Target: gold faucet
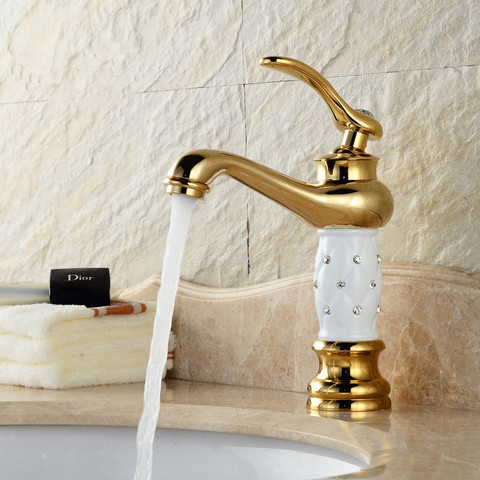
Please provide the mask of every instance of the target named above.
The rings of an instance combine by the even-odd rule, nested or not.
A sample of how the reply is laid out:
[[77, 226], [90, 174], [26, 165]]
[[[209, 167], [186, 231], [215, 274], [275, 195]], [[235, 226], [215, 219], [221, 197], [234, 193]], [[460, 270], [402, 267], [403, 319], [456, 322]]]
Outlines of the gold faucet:
[[[314, 184], [299, 181], [248, 159], [234, 154], [215, 150], [195, 150], [185, 155], [173, 164], [165, 181], [168, 193], [185, 195], [200, 199], [209, 191], [209, 186], [219, 175], [226, 174], [280, 204], [297, 215], [308, 224], [318, 229], [335, 226], [364, 227], [360, 230], [384, 226], [390, 220], [393, 210], [393, 198], [387, 187], [377, 180], [376, 169], [378, 158], [365, 152], [367, 140], [379, 140], [383, 134], [381, 124], [366, 111], [352, 109], [338, 94], [325, 78], [309, 66], [299, 61], [283, 57], [266, 57], [261, 60], [260, 65], [280, 70], [303, 81], [319, 93], [329, 107], [335, 126], [344, 133], [342, 143], [330, 153], [315, 159], [317, 170], [317, 178]], [[388, 395], [390, 388], [388, 382], [381, 377], [377, 365], [378, 356], [385, 346], [381, 340], [373, 338], [359, 341], [348, 341], [325, 339], [315, 341], [313, 348], [319, 357], [320, 367], [318, 374], [310, 383], [308, 389], [310, 396], [307, 404], [311, 412], [347, 410], [356, 412], [389, 408], [391, 404]], [[330, 315], [330, 306], [321, 306], [321, 314]], [[364, 260], [357, 254], [352, 259], [356, 265]], [[363, 307], [356, 305], [352, 311], [359, 316]], [[341, 279], [335, 279], [339, 288], [344, 288], [345, 282]], [[370, 289], [376, 288], [376, 281], [369, 278]], [[323, 263], [330, 264], [330, 255], [323, 256]], [[374, 262], [379, 262], [379, 256], [375, 255]]]
[[182, 194], [202, 199], [209, 190], [209, 186], [218, 175], [226, 174], [280, 204], [297, 215], [308, 224], [316, 228], [336, 225], [375, 228], [385, 225], [391, 217], [393, 210], [393, 199], [387, 187], [377, 180], [376, 169], [378, 158], [364, 152], [368, 140], [376, 140], [382, 137], [382, 126], [368, 112], [352, 109], [338, 94], [325, 78], [309, 66], [297, 60], [283, 57], [266, 57], [261, 60], [260, 65], [277, 69], [302, 80], [316, 90], [326, 102], [329, 107], [336, 127], [344, 133], [342, 144], [330, 153], [315, 159], [317, 170], [317, 183], [311, 184], [293, 179], [274, 170], [235, 154], [214, 150], [195, 150], [181, 157], [171, 168], [165, 181], [168, 193]]

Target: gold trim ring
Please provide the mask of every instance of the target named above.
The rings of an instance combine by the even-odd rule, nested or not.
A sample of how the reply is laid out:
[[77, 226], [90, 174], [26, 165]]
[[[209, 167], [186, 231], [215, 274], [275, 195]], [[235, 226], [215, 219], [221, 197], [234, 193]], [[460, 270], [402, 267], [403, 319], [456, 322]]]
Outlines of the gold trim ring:
[[351, 342], [339, 342], [316, 340], [312, 348], [317, 353], [320, 365], [318, 374], [309, 384], [308, 388], [309, 396], [307, 407], [311, 410], [346, 411], [365, 411], [389, 409], [392, 405], [389, 397], [390, 385], [381, 375], [378, 368], [378, 358], [385, 345], [382, 340]]

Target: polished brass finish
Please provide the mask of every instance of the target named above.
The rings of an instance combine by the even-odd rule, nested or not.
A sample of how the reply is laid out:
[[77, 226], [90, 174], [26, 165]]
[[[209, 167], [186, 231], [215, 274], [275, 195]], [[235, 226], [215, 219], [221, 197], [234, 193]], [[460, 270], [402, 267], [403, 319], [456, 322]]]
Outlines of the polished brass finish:
[[[335, 154], [339, 159], [317, 161], [326, 172], [333, 172], [325, 183], [309, 184], [294, 179], [238, 155], [214, 150], [197, 150], [182, 157], [171, 169], [166, 180], [168, 193], [181, 193], [201, 199], [208, 190], [208, 186], [219, 174], [226, 174], [282, 205], [297, 215], [310, 225], [317, 228], [334, 225], [343, 225], [374, 228], [379, 227], [387, 223], [392, 214], [393, 204], [390, 192], [383, 184], [376, 180], [375, 169], [376, 159], [366, 160], [362, 158], [360, 152], [351, 160], [341, 153]], [[335, 181], [334, 176], [340, 177]]]
[[313, 411], [317, 410], [362, 412], [366, 411], [387, 409], [391, 407], [391, 402], [389, 397], [390, 385], [381, 375], [378, 369], [378, 356], [385, 347], [382, 340], [354, 342], [336, 342], [316, 340], [313, 347], [319, 358], [320, 366], [318, 374], [310, 383], [308, 387], [309, 397], [307, 407]]
[[350, 130], [346, 130], [342, 142], [342, 146], [347, 149], [350, 147], [356, 151], [364, 152], [367, 144], [368, 135], [358, 132]]
[[181, 157], [171, 168], [165, 181], [168, 193], [182, 194], [202, 199], [209, 190], [209, 186], [219, 175], [226, 174], [280, 204], [297, 215], [308, 224], [316, 228], [339, 225], [345, 226], [375, 228], [385, 225], [391, 217], [393, 210], [393, 199], [387, 187], [377, 180], [376, 171], [377, 158], [364, 152], [367, 139], [379, 139], [382, 134], [381, 125], [369, 115], [353, 109], [347, 105], [326, 79], [310, 67], [293, 59], [278, 57], [268, 57], [261, 60], [262, 65], [278, 69], [303, 80], [317, 91], [328, 104], [337, 127], [345, 132], [342, 144], [330, 153], [317, 159], [317, 183], [311, 184], [296, 180], [241, 156], [216, 150], [196, 150]]
[[[344, 185], [347, 183], [364, 181], [369, 182], [376, 179], [376, 169], [378, 158], [377, 158], [357, 149], [349, 147], [341, 146], [331, 152], [315, 160], [317, 169], [317, 181], [319, 185], [333, 182]], [[391, 196], [389, 190], [385, 191], [377, 192], [380, 194], [385, 205], [393, 209], [393, 200], [390, 201]]]
[[370, 140], [376, 140], [380, 139], [383, 133], [381, 124], [373, 118], [370, 114], [351, 108], [340, 96], [326, 79], [311, 67], [295, 59], [283, 57], [265, 57], [260, 60], [260, 65], [280, 70], [283, 72], [299, 79], [311, 86], [325, 101], [330, 109], [336, 127], [340, 130], [349, 130], [362, 133], [371, 136]]
[[[376, 228], [383, 226], [390, 220], [393, 210], [393, 198], [387, 187], [377, 180], [376, 170], [377, 158], [365, 152], [367, 141], [382, 138], [382, 126], [368, 112], [351, 108], [324, 77], [304, 63], [286, 57], [266, 57], [261, 60], [261, 65], [279, 70], [300, 79], [316, 90], [328, 105], [336, 127], [344, 133], [342, 144], [331, 152], [316, 159], [317, 175], [316, 183], [310, 184], [292, 178], [238, 155], [216, 150], [196, 150], [185, 155], [173, 164], [165, 181], [168, 193], [187, 195], [201, 200], [209, 190], [209, 185], [220, 175], [225, 174], [273, 200], [297, 215], [308, 224], [316, 228], [332, 226], [342, 226]], [[350, 343], [340, 342], [324, 342], [317, 340], [314, 346], [320, 360], [321, 367], [319, 373], [309, 385], [310, 396], [308, 406], [312, 412], [323, 410], [360, 412], [390, 408], [389, 384], [380, 376], [377, 365], [378, 355], [385, 345], [380, 341]]]

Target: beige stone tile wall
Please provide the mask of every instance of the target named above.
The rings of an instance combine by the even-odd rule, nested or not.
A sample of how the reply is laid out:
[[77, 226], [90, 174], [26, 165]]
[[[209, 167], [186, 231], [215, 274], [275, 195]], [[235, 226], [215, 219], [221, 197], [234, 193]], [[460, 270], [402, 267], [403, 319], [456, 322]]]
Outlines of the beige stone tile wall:
[[[0, 194], [2, 237], [0, 243], [0, 270], [3, 281], [46, 281], [50, 268], [79, 265], [111, 267], [113, 284], [120, 287], [133, 284], [161, 270], [170, 206], [162, 183], [170, 164], [181, 154], [195, 148], [217, 148], [241, 154], [303, 180], [314, 179], [313, 158], [336, 147], [340, 139], [320, 98], [304, 84], [258, 66], [259, 56], [284, 55], [304, 60], [324, 74], [351, 105], [373, 111], [384, 127], [384, 137], [368, 149], [381, 158], [378, 177], [392, 189], [396, 204], [395, 216], [379, 236], [379, 248], [385, 261], [424, 263], [480, 271], [480, 249], [476, 248], [480, 226], [479, 203], [480, 3], [476, 1], [364, 1], [209, 0], [184, 2], [89, 0], [72, 2], [28, 0], [3, 0], [0, 18]], [[312, 270], [318, 234], [284, 210], [230, 179], [221, 178], [214, 185], [206, 200], [195, 208], [182, 270], [183, 279], [206, 285], [226, 287], [253, 284]]]

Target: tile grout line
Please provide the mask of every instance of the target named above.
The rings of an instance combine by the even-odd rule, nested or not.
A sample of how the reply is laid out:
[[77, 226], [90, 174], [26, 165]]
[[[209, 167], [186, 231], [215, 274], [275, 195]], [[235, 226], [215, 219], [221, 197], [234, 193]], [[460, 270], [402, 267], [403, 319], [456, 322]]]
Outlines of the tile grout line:
[[[271, 80], [260, 82], [247, 82], [219, 85], [213, 85], [186, 87], [166, 89], [135, 91], [130, 93], [134, 95], [141, 94], [150, 94], [171, 92], [197, 90], [212, 88], [241, 87], [246, 91], [246, 86], [253, 85], [259, 85], [281, 83], [298, 82], [299, 80], [291, 79], [284, 79], [282, 80]], [[424, 68], [401, 70], [392, 70], [380, 72], [370, 72], [346, 75], [337, 75], [325, 76], [325, 78], [348, 78], [375, 75], [384, 75], [411, 72], [409, 73], [417, 72], [463, 68], [479, 67], [480, 64], [468, 64], [466, 65], [451, 65], [445, 66]], [[34, 103], [48, 103], [53, 99], [45, 99], [43, 100], [29, 100], [5, 102], [0, 102], [0, 106], [15, 105]]]
[[1, 101], [0, 106], [13, 105], [27, 104], [34, 103], [47, 103], [50, 101], [48, 100], [27, 100], [23, 101], [18, 101], [6, 102], [2, 102]]
[[[208, 88], [222, 88], [238, 86], [261, 85], [267, 84], [284, 83], [297, 82], [300, 80], [292, 79], [284, 79], [282, 80], [272, 80], [257, 82], [247, 82], [219, 85], [215, 85], [197, 86], [167, 89], [153, 90], [148, 90], [136, 92], [132, 92], [135, 94], [143, 94], [182, 91], [197, 90]], [[480, 64], [471, 64], [467, 65], [456, 65], [413, 69], [401, 70], [393, 70], [378, 72], [368, 72], [356, 74], [344, 75], [333, 75], [325, 76], [325, 78], [348, 78], [375, 75], [385, 75], [403, 73], [409, 73], [426, 71], [441, 70], [476, 67], [480, 66]]]
[[[244, 130], [244, 152], [246, 157], [248, 157], [248, 138], [247, 117], [247, 113], [246, 70], [245, 62], [244, 41], [244, 0], [241, 0], [242, 21], [241, 24], [241, 50], [243, 73], [243, 82], [241, 87], [243, 94], [243, 108]], [[249, 207], [249, 201], [250, 195], [248, 192], [246, 202], [246, 238], [247, 270], [247, 278], [250, 277], [251, 271], [250, 246], [250, 230]]]

